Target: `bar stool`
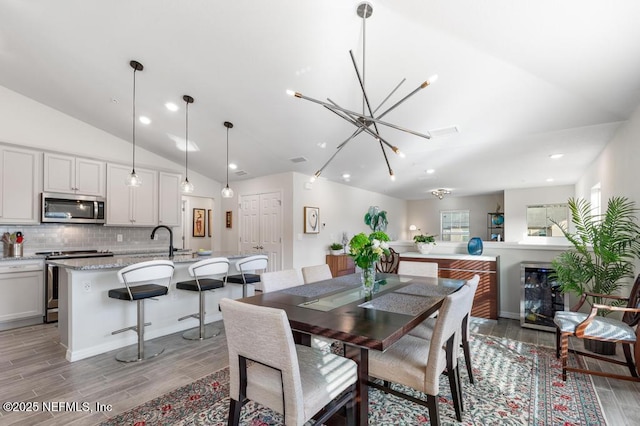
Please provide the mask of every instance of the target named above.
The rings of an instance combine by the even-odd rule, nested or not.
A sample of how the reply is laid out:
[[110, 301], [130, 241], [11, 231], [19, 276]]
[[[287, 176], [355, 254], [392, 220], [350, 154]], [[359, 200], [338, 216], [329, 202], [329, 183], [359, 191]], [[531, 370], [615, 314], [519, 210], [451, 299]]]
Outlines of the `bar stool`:
[[126, 349], [116, 354], [116, 360], [124, 362], [142, 361], [158, 355], [163, 352], [164, 348], [156, 344], [144, 342], [144, 327], [152, 323], [144, 323], [144, 300], [150, 298], [166, 295], [169, 287], [151, 283], [134, 286], [129, 284], [154, 280], [168, 279], [167, 286], [173, 277], [174, 265], [172, 261], [166, 260], [153, 260], [138, 263], [125, 267], [117, 272], [118, 280], [126, 287], [109, 290], [108, 294], [110, 298], [137, 302], [137, 324], [112, 332], [113, 335], [130, 330], [136, 331], [138, 336], [137, 346]]
[[268, 265], [268, 257], [265, 255], [254, 255], [238, 260], [235, 265], [240, 274], [228, 276], [226, 279], [226, 283], [243, 284], [242, 293], [243, 298], [247, 297], [247, 284], [251, 284], [260, 283], [261, 279], [259, 274], [248, 273], [248, 271], [262, 270], [266, 270]]
[[204, 292], [224, 287], [224, 280], [221, 280], [202, 277], [224, 274], [226, 279], [229, 266], [229, 259], [222, 257], [208, 258], [191, 264], [188, 269], [190, 276], [196, 279], [190, 281], [178, 282], [175, 287], [182, 290], [195, 291], [199, 293], [199, 312], [179, 318], [178, 322], [188, 318], [194, 318], [199, 319], [199, 327], [186, 331], [183, 335], [184, 339], [195, 340], [201, 340], [210, 338], [219, 334], [220, 330], [212, 327], [211, 325], [205, 326], [205, 303]]

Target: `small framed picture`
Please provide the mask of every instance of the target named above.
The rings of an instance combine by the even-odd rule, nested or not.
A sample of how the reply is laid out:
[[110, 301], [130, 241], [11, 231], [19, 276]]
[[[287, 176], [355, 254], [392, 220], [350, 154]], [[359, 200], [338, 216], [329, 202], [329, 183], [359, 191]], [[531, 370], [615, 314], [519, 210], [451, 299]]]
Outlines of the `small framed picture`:
[[193, 211], [193, 237], [205, 237], [205, 221], [206, 209], [194, 208]]
[[315, 207], [308, 207], [304, 206], [304, 233], [314, 234], [318, 234], [320, 229], [319, 214], [319, 208]]
[[232, 228], [232, 211], [226, 211], [225, 220], [226, 229], [227, 228]]
[[212, 218], [213, 214], [212, 209], [208, 209], [207, 212], [207, 227], [208, 237], [212, 237]]

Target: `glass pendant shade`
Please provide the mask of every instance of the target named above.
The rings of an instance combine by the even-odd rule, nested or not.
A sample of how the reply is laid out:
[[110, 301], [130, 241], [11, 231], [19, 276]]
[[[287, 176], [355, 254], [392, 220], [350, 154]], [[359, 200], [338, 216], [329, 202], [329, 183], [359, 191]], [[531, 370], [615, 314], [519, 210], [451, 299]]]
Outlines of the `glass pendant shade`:
[[223, 198], [233, 198], [234, 194], [233, 190], [227, 185], [226, 187], [222, 189], [221, 194]]
[[142, 182], [142, 181], [135, 171], [136, 170], [132, 170], [132, 172], [126, 177], [125, 182], [126, 185], [132, 187], [137, 187], [141, 186]]
[[181, 184], [181, 189], [183, 193], [192, 193], [194, 190], [194, 185], [187, 179], [189, 178], [185, 178], [185, 179]]

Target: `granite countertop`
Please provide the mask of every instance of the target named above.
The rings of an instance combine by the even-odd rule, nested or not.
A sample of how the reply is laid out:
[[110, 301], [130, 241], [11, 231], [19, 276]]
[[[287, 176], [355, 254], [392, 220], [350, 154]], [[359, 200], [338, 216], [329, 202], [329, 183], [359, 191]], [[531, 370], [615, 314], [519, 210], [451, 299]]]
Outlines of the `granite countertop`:
[[[169, 260], [168, 255], [155, 254], [151, 253], [146, 255], [142, 254], [138, 255], [118, 255], [111, 257], [101, 257], [74, 259], [68, 259], [50, 260], [46, 262], [49, 264], [75, 270], [96, 270], [119, 269], [137, 263], [153, 260]], [[213, 252], [207, 256], [203, 256], [192, 253], [175, 255], [172, 260], [174, 264], [185, 263], [193, 263], [207, 258], [218, 257], [225, 257], [232, 261], [255, 254], [256, 253], [220, 252]]]

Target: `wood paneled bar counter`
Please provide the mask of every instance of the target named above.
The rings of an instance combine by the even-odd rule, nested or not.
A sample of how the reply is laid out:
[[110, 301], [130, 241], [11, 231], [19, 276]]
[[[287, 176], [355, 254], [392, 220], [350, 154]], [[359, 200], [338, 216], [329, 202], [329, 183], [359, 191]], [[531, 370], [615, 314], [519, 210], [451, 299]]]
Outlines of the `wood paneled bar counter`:
[[499, 296], [498, 291], [500, 282], [499, 277], [499, 256], [485, 256], [454, 254], [421, 254], [417, 252], [405, 252], [400, 254], [400, 261], [427, 262], [433, 262], [438, 264], [438, 276], [444, 278], [451, 278], [467, 280], [471, 278], [477, 273], [480, 277], [480, 282], [474, 300], [472, 312], [472, 316], [482, 318], [498, 320], [498, 304]]

